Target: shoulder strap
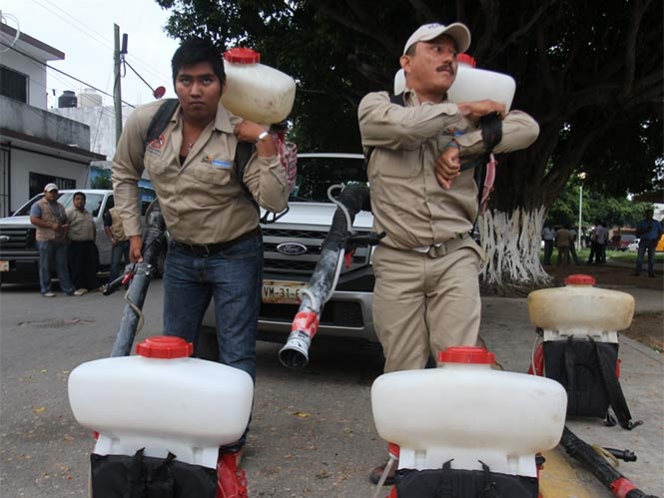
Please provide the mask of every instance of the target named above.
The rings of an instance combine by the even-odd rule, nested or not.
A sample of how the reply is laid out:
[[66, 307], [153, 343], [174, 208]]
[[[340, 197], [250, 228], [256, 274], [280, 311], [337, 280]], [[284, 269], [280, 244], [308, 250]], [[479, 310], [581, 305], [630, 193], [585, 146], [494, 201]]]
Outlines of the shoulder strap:
[[619, 382], [615, 372], [616, 366], [606, 353], [601, 344], [599, 344], [591, 338], [588, 339], [593, 343], [600, 369], [602, 380], [609, 398], [610, 404], [622, 428], [630, 430], [642, 424], [642, 421], [633, 422], [631, 419], [631, 414]]
[[249, 142], [240, 141], [237, 143], [234, 164], [234, 171], [237, 179], [241, 186], [244, 193], [247, 198], [254, 206], [260, 212], [260, 208], [243, 180], [244, 171], [251, 157], [255, 150], [255, 145]]
[[179, 104], [179, 100], [174, 98], [170, 99], [166, 99], [159, 108], [153, 117], [148, 127], [146, 138], [144, 144], [147, 148], [147, 145], [159, 137], [167, 126], [173, 116], [174, 113]]

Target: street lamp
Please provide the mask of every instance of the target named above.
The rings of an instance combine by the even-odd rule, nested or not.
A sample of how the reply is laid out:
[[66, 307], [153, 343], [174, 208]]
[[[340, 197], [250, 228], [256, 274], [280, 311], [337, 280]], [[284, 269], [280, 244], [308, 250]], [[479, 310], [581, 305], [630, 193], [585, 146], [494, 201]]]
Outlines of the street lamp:
[[580, 172], [577, 176], [580, 181], [579, 186], [580, 184], [579, 193], [579, 212], [578, 227], [577, 246], [577, 250], [580, 251], [581, 249], [582, 227], [582, 214], [583, 192], [583, 182], [586, 177], [586, 172]]

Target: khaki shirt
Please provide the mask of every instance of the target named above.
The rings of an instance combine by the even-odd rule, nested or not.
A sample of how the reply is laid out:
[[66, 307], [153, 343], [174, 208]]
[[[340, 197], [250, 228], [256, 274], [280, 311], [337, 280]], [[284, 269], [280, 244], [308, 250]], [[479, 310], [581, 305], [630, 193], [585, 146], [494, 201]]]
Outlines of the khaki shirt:
[[94, 241], [96, 236], [96, 226], [91, 213], [86, 210], [80, 211], [74, 207], [67, 210], [67, 215], [69, 222], [68, 239], [74, 241]]
[[[446, 144], [454, 139], [460, 144], [460, 156], [463, 163], [485, 152], [480, 129], [461, 115], [456, 104], [446, 102], [439, 104], [426, 102], [421, 105], [414, 91], [405, 90], [405, 106], [390, 103], [388, 92], [377, 92], [366, 95], [359, 104], [358, 115], [363, 147], [374, 147], [368, 167], [374, 228], [378, 232], [386, 231], [387, 236], [380, 242], [397, 249], [414, 249], [443, 243], [471, 230], [478, 213], [477, 189], [473, 169], [466, 170], [453, 180], [451, 189], [445, 190], [438, 183], [435, 176], [435, 163]], [[539, 126], [531, 117], [521, 111], [512, 111], [503, 119], [503, 140], [493, 149], [497, 154], [527, 148], [538, 136]]]
[[[242, 119], [229, 113], [222, 105], [218, 105], [216, 117], [205, 129], [181, 165], [179, 159], [179, 153], [182, 142], [183, 123], [179, 106], [161, 137], [144, 147], [147, 129], [161, 102], [155, 102], [137, 108], [129, 117], [117, 147], [112, 170], [115, 205], [122, 218], [126, 236], [141, 235], [140, 199], [137, 182], [146, 168], [155, 189], [169, 234], [175, 241], [192, 244], [211, 244], [232, 240], [259, 226], [259, 216], [255, 207], [245, 194], [233, 170], [233, 164], [237, 140], [233, 132], [234, 126]], [[254, 154], [245, 168], [244, 183], [258, 204], [269, 212], [280, 212], [286, 208], [289, 195], [285, 171], [278, 155], [265, 158]]]

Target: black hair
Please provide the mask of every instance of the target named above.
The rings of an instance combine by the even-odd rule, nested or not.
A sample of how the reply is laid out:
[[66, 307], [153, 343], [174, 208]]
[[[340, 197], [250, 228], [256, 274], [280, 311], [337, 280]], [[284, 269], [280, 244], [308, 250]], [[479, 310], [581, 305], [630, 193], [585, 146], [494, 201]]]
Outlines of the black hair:
[[86, 195], [82, 192], [81, 191], [76, 191], [72, 197], [72, 199], [74, 199], [79, 195], [83, 197], [85, 201], [87, 199]]
[[221, 84], [225, 83], [225, 77], [224, 65], [222, 57], [222, 50], [219, 50], [211, 41], [201, 38], [195, 37], [184, 40], [172, 57], [171, 65], [172, 69], [173, 84], [175, 85], [176, 78], [179, 71], [184, 67], [203, 62], [211, 63], [210, 64], [214, 73], [218, 78]]

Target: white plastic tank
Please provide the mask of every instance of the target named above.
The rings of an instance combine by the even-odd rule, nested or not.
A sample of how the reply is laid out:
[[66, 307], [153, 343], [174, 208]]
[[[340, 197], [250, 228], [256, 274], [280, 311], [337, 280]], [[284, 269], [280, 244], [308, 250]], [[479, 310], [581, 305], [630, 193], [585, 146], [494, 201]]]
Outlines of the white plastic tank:
[[265, 124], [272, 124], [280, 122], [287, 118], [292, 109], [295, 96], [295, 81], [289, 76], [280, 71], [260, 63], [260, 53], [248, 48], [235, 48], [224, 52], [224, 62], [226, 77], [226, 85], [221, 98], [222, 105], [234, 114], [255, 122]]
[[400, 445], [399, 468], [421, 469], [436, 469], [453, 458], [452, 469], [481, 470], [480, 460], [488, 465], [494, 472], [533, 477], [538, 475], [534, 456], [539, 452], [554, 448], [560, 440], [565, 422], [567, 396], [563, 387], [556, 381], [531, 375], [494, 370], [495, 355], [482, 348], [472, 347], [454, 347], [440, 353], [438, 359], [440, 368], [387, 373], [377, 378], [372, 387], [372, 408], [376, 428], [382, 439]]
[[91, 361], [80, 365], [71, 372], [68, 383], [69, 399], [72, 411], [79, 424], [100, 434], [93, 452], [100, 455], [114, 454], [131, 455], [143, 447], [147, 456], [166, 457], [169, 451], [176, 455], [179, 461], [216, 469], [219, 446], [233, 443], [239, 440], [248, 424], [253, 400], [253, 381], [247, 372], [221, 364], [189, 357], [193, 351], [193, 345], [177, 337], [160, 336], [149, 338], [136, 346], [137, 356], [115, 357]]
[[[463, 53], [458, 55], [458, 69], [454, 82], [448, 91], [448, 100], [455, 103], [471, 102], [487, 99], [505, 103], [506, 111], [509, 111], [514, 97], [516, 86], [515, 80], [509, 75], [487, 70], [477, 69], [475, 59], [467, 54]], [[394, 83], [394, 94], [397, 95], [403, 92], [406, 87], [405, 72], [401, 69], [395, 74]]]
[[98, 107], [102, 105], [102, 96], [96, 92], [96, 90], [89, 88], [85, 88], [79, 95], [79, 107]]
[[458, 71], [454, 82], [448, 91], [448, 99], [452, 102], [456, 103], [469, 102], [487, 99], [504, 103], [507, 111], [509, 111], [514, 97], [516, 85], [515, 81], [511, 76], [501, 73], [476, 68], [476, 60], [467, 54], [458, 54]]
[[618, 343], [618, 331], [628, 328], [633, 318], [635, 303], [633, 296], [623, 292], [593, 287], [596, 282], [592, 276], [577, 273], [566, 278], [564, 287], [544, 289], [531, 292], [528, 297], [528, 305], [531, 322], [544, 330], [544, 340], [564, 339], [570, 336], [591, 337], [595, 340]]

